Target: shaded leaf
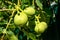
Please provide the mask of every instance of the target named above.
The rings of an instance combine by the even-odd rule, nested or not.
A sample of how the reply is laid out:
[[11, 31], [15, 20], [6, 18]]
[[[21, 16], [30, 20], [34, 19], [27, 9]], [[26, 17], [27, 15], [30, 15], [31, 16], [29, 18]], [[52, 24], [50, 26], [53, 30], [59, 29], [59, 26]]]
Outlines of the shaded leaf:
[[18, 40], [18, 38], [14, 35], [13, 35], [8, 39], [11, 40]]
[[36, 36], [32, 33], [28, 33], [27, 31], [23, 30], [23, 32], [28, 36], [26, 37], [33, 39], [31, 40], [36, 40]]
[[0, 34], [1, 34], [3, 29], [2, 28], [1, 26], [0, 28]]
[[36, 40], [36, 36], [32, 33], [29, 33], [27, 36], [33, 40]]
[[36, 0], [36, 3], [38, 7], [42, 10], [43, 8], [43, 6], [41, 2], [39, 1], [41, 0]]

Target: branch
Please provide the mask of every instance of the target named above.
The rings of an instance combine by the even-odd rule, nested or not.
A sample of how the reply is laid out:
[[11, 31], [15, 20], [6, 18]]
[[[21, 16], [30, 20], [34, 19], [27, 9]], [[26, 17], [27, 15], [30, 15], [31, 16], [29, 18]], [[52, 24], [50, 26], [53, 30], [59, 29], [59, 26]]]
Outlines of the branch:
[[14, 15], [15, 9], [12, 13], [11, 17], [6, 27], [6, 31], [10, 23], [13, 18], [12, 18]]
[[16, 4], [9, 1], [4, 1], [7, 3], [13, 5], [11, 4], [15, 5], [16, 5]]
[[0, 9], [0, 11], [12, 11], [17, 9]]

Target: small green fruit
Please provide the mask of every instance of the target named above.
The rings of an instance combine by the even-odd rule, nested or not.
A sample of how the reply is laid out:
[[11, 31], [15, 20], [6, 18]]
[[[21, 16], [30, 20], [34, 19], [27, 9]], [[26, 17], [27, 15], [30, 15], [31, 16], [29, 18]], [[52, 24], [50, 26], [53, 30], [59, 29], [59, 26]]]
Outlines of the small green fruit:
[[31, 15], [35, 14], [35, 9], [33, 7], [29, 7], [24, 10], [24, 11], [27, 15]]
[[39, 22], [35, 27], [35, 32], [39, 33], [43, 33], [46, 29], [47, 27], [47, 23], [43, 22]]
[[14, 23], [17, 25], [21, 25], [25, 24], [28, 20], [28, 19], [27, 15], [23, 12], [21, 12], [20, 15], [16, 14], [14, 18]]

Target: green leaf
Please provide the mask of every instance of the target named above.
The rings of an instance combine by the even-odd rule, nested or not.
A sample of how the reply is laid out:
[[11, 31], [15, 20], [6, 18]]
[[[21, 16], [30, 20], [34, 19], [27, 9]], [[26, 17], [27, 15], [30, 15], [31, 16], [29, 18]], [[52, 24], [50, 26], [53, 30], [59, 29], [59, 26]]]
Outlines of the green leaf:
[[10, 25], [8, 28], [11, 28], [15, 29], [16, 27], [13, 23], [11, 24]]
[[57, 2], [58, 2], [58, 0], [54, 0]]
[[0, 34], [1, 34], [3, 29], [2, 28], [1, 26], [0, 28]]
[[28, 36], [30, 38], [33, 40], [36, 40], [36, 36], [32, 33], [29, 33]]
[[10, 36], [15, 34], [10, 30], [8, 32], [7, 30], [7, 34]]
[[2, 20], [1, 22], [0, 20], [0, 25], [1, 25], [4, 26], [2, 25], [7, 24], [7, 21], [6, 20]]
[[36, 3], [38, 7], [42, 10], [43, 8], [43, 6], [41, 2], [39, 1], [41, 0], [36, 0]]
[[6, 29], [3, 29], [2, 33], [3, 31], [3, 34], [5, 34], [7, 33]]
[[28, 36], [26, 37], [33, 39], [31, 40], [36, 40], [36, 36], [32, 33], [28, 33], [27, 31], [23, 30], [23, 32]]
[[13, 35], [8, 39], [11, 40], [18, 40], [18, 38], [14, 35]]
[[22, 0], [23, 3], [27, 3], [29, 0]]

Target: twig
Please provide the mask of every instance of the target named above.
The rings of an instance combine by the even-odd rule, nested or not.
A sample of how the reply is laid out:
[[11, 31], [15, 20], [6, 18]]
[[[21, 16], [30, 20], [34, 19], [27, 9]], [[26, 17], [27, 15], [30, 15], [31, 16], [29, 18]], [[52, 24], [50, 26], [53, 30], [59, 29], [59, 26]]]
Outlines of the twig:
[[19, 6], [20, 5], [20, 1], [18, 0], [17, 5]]
[[23, 11], [20, 7], [19, 10], [23, 12]]
[[13, 5], [11, 4], [15, 5], [16, 5], [16, 4], [9, 1], [4, 1], [7, 3]]
[[34, 6], [34, 0], [32, 1], [32, 5]]
[[1, 38], [1, 40], [3, 40], [4, 36], [4, 33]]
[[12, 11], [17, 9], [0, 9], [0, 11]]
[[14, 15], [15, 9], [12, 13], [11, 17], [6, 27], [6, 31], [10, 23], [13, 18], [12, 18]]

